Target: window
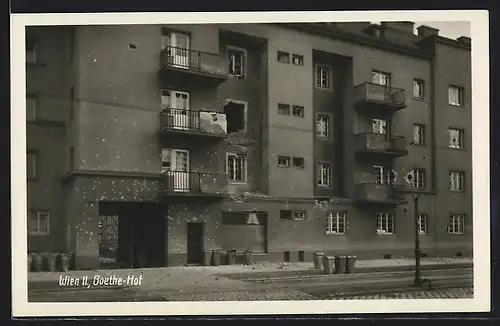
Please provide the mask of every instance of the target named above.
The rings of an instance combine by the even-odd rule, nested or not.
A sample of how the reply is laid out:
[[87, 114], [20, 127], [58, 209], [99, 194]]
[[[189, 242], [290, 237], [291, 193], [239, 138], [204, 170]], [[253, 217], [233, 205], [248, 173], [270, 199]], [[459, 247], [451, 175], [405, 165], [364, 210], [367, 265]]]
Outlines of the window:
[[305, 165], [304, 158], [300, 157], [294, 157], [293, 160], [293, 167], [300, 168], [304, 168]]
[[449, 234], [462, 234], [464, 233], [464, 229], [465, 215], [461, 214], [452, 214], [450, 217], [448, 226], [447, 230]]
[[300, 66], [304, 65], [304, 57], [302, 55], [294, 54], [292, 56], [292, 63], [295, 65], [300, 65]]
[[330, 137], [330, 116], [326, 114], [318, 114], [317, 117], [317, 137], [321, 139], [326, 139], [327, 141]]
[[329, 90], [331, 87], [331, 76], [332, 72], [331, 67], [324, 65], [317, 65], [316, 68], [316, 88], [325, 90]]
[[283, 115], [290, 115], [290, 105], [281, 103], [278, 103], [278, 114]]
[[293, 211], [291, 210], [280, 210], [280, 219], [285, 220], [292, 220], [293, 218]]
[[449, 186], [450, 191], [460, 192], [464, 190], [465, 174], [464, 172], [460, 171], [450, 171], [450, 188]]
[[246, 182], [246, 156], [239, 154], [227, 154], [227, 171], [229, 180], [233, 182]]
[[326, 216], [325, 223], [325, 235], [345, 234], [346, 214], [345, 212], [331, 212]]
[[377, 71], [372, 71], [372, 83], [380, 85], [389, 86], [391, 85], [391, 81], [390, 74], [388, 73]]
[[377, 234], [393, 234], [394, 232], [394, 214], [392, 213], [377, 213]]
[[30, 180], [35, 180], [38, 176], [38, 168], [37, 164], [38, 156], [36, 152], [27, 152], [27, 179]]
[[290, 165], [290, 157], [282, 156], [278, 156], [278, 167], [289, 167]]
[[428, 215], [427, 213], [419, 213], [418, 218], [418, 229], [420, 234], [425, 234], [427, 233]]
[[294, 105], [292, 111], [293, 116], [300, 117], [304, 117], [304, 107], [302, 106], [298, 106]]
[[455, 106], [462, 106], [463, 96], [463, 88], [455, 86], [449, 86], [448, 97], [449, 104]]
[[290, 54], [286, 52], [280, 51], [278, 51], [277, 58], [278, 61], [284, 63], [290, 63]]
[[293, 219], [296, 220], [306, 220], [306, 217], [307, 215], [305, 210], [295, 210]]
[[305, 210], [280, 210], [280, 219], [285, 220], [305, 220], [307, 215]]
[[230, 101], [223, 107], [223, 112], [226, 116], [227, 128], [227, 133], [235, 133], [240, 131], [245, 130], [246, 122], [246, 118], [247, 104], [244, 102], [236, 102]]
[[28, 233], [31, 235], [49, 235], [49, 215], [50, 215], [48, 211], [29, 211], [28, 228]]
[[456, 129], [450, 128], [449, 131], [449, 147], [451, 148], [458, 149], [462, 149], [464, 146], [464, 131], [460, 129]]
[[35, 64], [37, 63], [37, 59], [36, 42], [34, 39], [28, 38], [27, 37], [26, 44], [26, 63], [31, 64]]
[[425, 145], [425, 125], [421, 124], [414, 124], [413, 131], [414, 131], [413, 138], [413, 144], [418, 145]]
[[395, 174], [392, 168], [383, 166], [373, 166], [375, 174], [376, 180], [375, 178], [375, 183], [380, 184], [394, 184]]
[[330, 187], [331, 185], [331, 164], [329, 163], [318, 163], [317, 172], [317, 185], [321, 187]]
[[228, 48], [229, 68], [229, 74], [235, 77], [240, 79], [244, 77], [245, 73], [245, 57], [246, 57], [245, 53], [246, 51], [242, 49], [239, 49], [230, 47]]
[[413, 83], [413, 97], [417, 99], [423, 99], [424, 97], [424, 82], [423, 80], [415, 79]]
[[414, 188], [420, 189], [424, 189], [426, 186], [426, 173], [425, 169], [418, 168], [413, 170], [410, 174], [411, 174], [410, 178], [409, 178]]
[[37, 97], [33, 95], [30, 95], [26, 97], [26, 121], [36, 121], [37, 119]]

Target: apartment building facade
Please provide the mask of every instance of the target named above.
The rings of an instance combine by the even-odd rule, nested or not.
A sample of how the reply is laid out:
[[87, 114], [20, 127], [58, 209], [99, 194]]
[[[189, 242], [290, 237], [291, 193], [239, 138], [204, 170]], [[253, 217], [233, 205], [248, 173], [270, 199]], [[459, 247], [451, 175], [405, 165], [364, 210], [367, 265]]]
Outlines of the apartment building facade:
[[419, 224], [422, 251], [430, 256], [472, 255], [471, 59], [469, 38], [453, 40], [439, 36], [438, 30], [423, 25], [415, 36], [412, 22], [396, 22], [374, 25], [368, 23], [81, 26], [34, 27], [27, 29], [27, 116], [28, 238], [30, 251], [72, 252], [76, 269], [116, 266], [166, 266], [208, 263], [213, 250], [253, 251], [255, 260], [309, 260], [312, 253], [353, 254], [359, 258], [412, 257], [414, 232], [412, 195], [420, 194]]

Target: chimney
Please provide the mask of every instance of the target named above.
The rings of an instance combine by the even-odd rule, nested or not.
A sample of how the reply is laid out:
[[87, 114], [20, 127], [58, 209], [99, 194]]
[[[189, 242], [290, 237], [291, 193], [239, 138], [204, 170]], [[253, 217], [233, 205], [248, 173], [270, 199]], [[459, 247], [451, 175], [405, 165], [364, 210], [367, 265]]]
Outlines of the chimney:
[[392, 22], [381, 22], [381, 26], [384, 27], [388, 27], [402, 31], [408, 33], [414, 34], [414, 22], [408, 21], [396, 21]]
[[425, 25], [422, 25], [417, 28], [418, 34], [418, 36], [426, 37], [434, 35], [439, 35], [439, 30]]
[[462, 36], [458, 38], [457, 39], [457, 40], [460, 44], [471, 45], [471, 38], [469, 37]]

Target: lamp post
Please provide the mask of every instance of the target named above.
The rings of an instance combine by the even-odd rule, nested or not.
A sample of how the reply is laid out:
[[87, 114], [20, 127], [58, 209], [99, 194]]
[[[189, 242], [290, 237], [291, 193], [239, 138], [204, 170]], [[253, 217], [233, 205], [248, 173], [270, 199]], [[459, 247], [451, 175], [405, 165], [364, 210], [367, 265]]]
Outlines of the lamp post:
[[[418, 203], [419, 205], [420, 194], [415, 192], [412, 194], [414, 209], [414, 218], [415, 246], [414, 250], [415, 254], [415, 267], [414, 286], [421, 287], [425, 280], [422, 280], [421, 275], [421, 266], [420, 238], [419, 208]], [[407, 183], [414, 186], [414, 170], [413, 168], [409, 174], [405, 178]], [[415, 144], [412, 141], [409, 145], [411, 146]], [[421, 158], [425, 160], [425, 156]]]
[[421, 274], [420, 257], [421, 252], [420, 251], [420, 234], [419, 211], [418, 206], [420, 194], [413, 194], [414, 213], [415, 227], [415, 272], [414, 285], [420, 287], [422, 284]]

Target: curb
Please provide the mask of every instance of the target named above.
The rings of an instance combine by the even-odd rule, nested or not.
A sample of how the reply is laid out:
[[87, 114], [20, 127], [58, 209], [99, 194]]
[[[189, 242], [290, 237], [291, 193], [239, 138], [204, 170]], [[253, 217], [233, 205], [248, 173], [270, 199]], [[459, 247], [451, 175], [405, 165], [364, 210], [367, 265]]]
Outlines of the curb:
[[[397, 276], [401, 276], [410, 273], [414, 273], [414, 268], [410, 270], [391, 271], [383, 272], [360, 272], [349, 274], [321, 274], [315, 275], [295, 276], [291, 276], [277, 277], [245, 279], [241, 281], [244, 281], [263, 283], [273, 282], [281, 280], [294, 280], [298, 281], [305, 280], [320, 280], [324, 279], [339, 280], [355, 280], [361, 278], [367, 277], [386, 276], [392, 275]], [[455, 271], [472, 270], [472, 268], [463, 268], [458, 268], [436, 269], [427, 269], [427, 271]]]
[[[308, 270], [304, 270], [269, 272], [249, 272], [225, 274], [215, 274], [218, 276], [233, 279], [245, 281], [249, 280], [253, 281], [279, 279], [291, 278], [298, 279], [318, 278], [327, 277], [360, 277], [369, 274], [375, 274], [397, 272], [408, 272], [416, 270], [414, 265], [404, 265], [402, 266], [391, 266], [373, 267], [359, 268], [355, 269], [353, 273], [349, 274], [323, 274], [323, 270], [316, 270], [312, 269]], [[435, 264], [421, 265], [421, 271], [438, 270], [467, 269], [473, 268], [473, 263], [451, 263], [449, 264]]]

